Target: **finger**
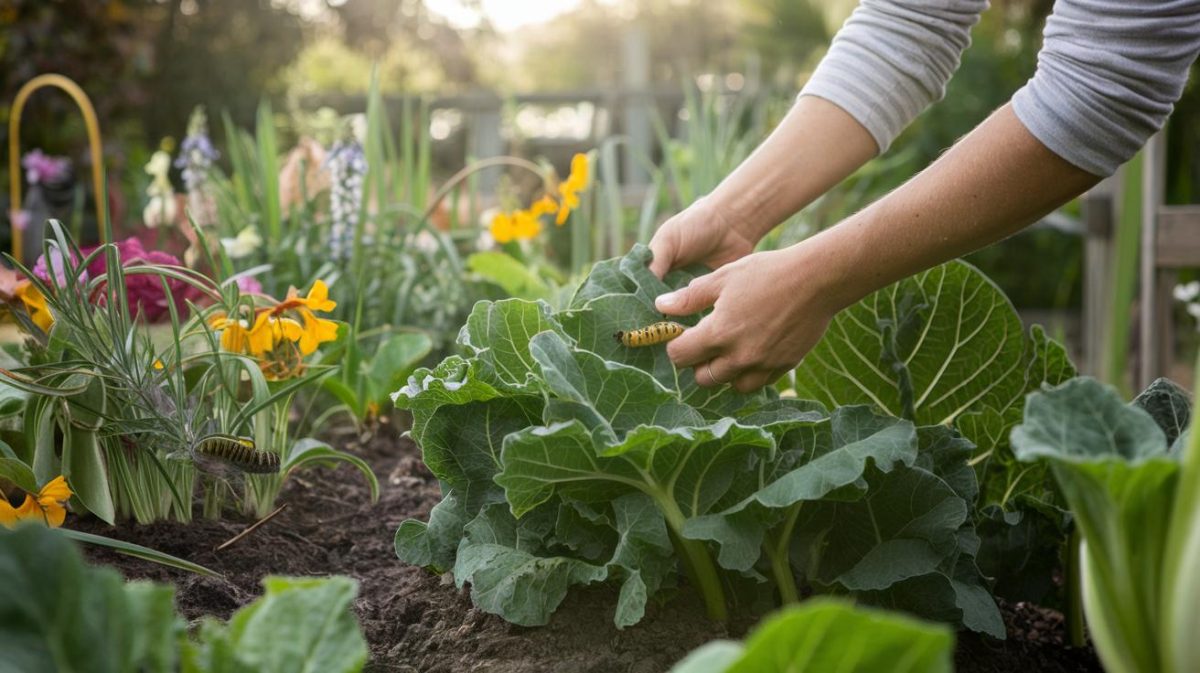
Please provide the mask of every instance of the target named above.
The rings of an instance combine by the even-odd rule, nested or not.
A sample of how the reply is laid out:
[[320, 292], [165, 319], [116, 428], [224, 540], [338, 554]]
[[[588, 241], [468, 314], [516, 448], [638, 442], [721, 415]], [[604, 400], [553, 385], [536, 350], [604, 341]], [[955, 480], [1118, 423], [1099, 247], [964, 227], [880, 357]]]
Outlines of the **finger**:
[[652, 255], [649, 270], [661, 280], [670, 270], [674, 264], [676, 247], [674, 236], [667, 232], [660, 230], [652, 239], [649, 244]]
[[692, 280], [688, 285], [675, 291], [658, 296], [655, 302], [656, 308], [665, 315], [689, 315], [710, 307], [714, 304], [720, 293], [721, 284], [714, 274], [709, 274]]
[[652, 255], [652, 259], [649, 265], [649, 270], [657, 277], [661, 280], [670, 271], [672, 263], [672, 255], [668, 252], [666, 244], [653, 239], [649, 245]]
[[763, 370], [748, 370], [743, 373], [733, 380], [732, 385], [736, 391], [746, 394], [754, 392], [762, 388], [772, 382], [777, 377], [774, 372]]
[[694, 376], [698, 385], [705, 388], [721, 387], [738, 378], [736, 373], [730, 373], [731, 366], [726, 358], [718, 357], [711, 360], [697, 364], [694, 368]]
[[678, 368], [691, 367], [710, 360], [720, 354], [721, 345], [714, 337], [711, 327], [713, 323], [709, 315], [696, 326], [686, 329], [683, 334], [669, 342], [666, 349], [668, 356]]

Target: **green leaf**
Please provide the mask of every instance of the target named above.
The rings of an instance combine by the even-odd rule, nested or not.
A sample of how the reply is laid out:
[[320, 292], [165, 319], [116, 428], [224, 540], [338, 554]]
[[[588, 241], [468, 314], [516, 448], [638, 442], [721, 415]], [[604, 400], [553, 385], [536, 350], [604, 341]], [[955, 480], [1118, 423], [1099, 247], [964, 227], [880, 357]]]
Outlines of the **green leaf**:
[[451, 490], [431, 511], [428, 523], [410, 519], [402, 522], [395, 535], [394, 545], [398, 557], [404, 562], [427, 568], [439, 573], [448, 571], [453, 565], [456, 551], [463, 534], [464, 527], [470, 520], [463, 501]]
[[899, 378], [885, 363], [885, 325], [906, 326], [897, 335], [896, 355], [911, 381], [915, 422], [921, 425], [952, 423], [961, 413], [986, 405], [1001, 408], [1025, 391], [1025, 343], [1020, 320], [1007, 298], [992, 282], [968, 264], [956, 260], [883, 289], [836, 316], [822, 341], [808, 354], [796, 372], [797, 393], [833, 407], [854, 404], [873, 404], [897, 417], [904, 414]]
[[[782, 443], [787, 451], [802, 456], [803, 462], [788, 470], [776, 465], [775, 474], [767, 473], [749, 496], [724, 511], [690, 518], [682, 530], [687, 538], [717, 542], [720, 548], [719, 562], [726, 568], [743, 571], [749, 569], [757, 558], [767, 530], [778, 523], [784, 509], [820, 500], [844, 489], [861, 490], [860, 485], [869, 464], [887, 472], [898, 464], [914, 462], [917, 455], [916, 432], [911, 423], [881, 416], [864, 407], [845, 407], [835, 411], [831, 417], [814, 421], [801, 417], [790, 427]], [[856, 497], [861, 494], [855, 492], [847, 497]]]
[[174, 640], [181, 626], [173, 607], [173, 588], [163, 585], [125, 584], [115, 570], [88, 568], [63, 534], [37, 525], [24, 525], [13, 531], [0, 529], [0, 574], [5, 578], [0, 587], [0, 648], [0, 672], [48, 671], [113, 673], [143, 670], [172, 670], [175, 666]]
[[302, 578], [268, 577], [263, 580], [264, 596], [236, 612], [225, 627], [210, 621], [203, 627], [196, 642], [185, 649], [184, 671], [254, 671], [264, 673], [290, 673], [296, 671], [318, 671], [334, 673], [356, 673], [364, 668], [368, 653], [367, 645], [358, 627], [352, 608], [358, 583], [349, 578], [336, 576], [328, 578]]
[[771, 448], [770, 436], [759, 429], [738, 425], [731, 418], [706, 426], [668, 429], [642, 425], [629, 432], [619, 444], [602, 446], [599, 456], [590, 431], [578, 421], [525, 429], [505, 437], [500, 471], [494, 480], [503, 487], [514, 514], [520, 517], [556, 494], [586, 502], [604, 501], [632, 491], [643, 491], [669, 510], [668, 521], [681, 526], [685, 517], [703, 514], [728, 491], [734, 479], [733, 467], [747, 461], [751, 455]]
[[6, 479], [27, 493], [36, 494], [39, 489], [36, 479], [32, 470], [22, 462], [14, 458], [0, 458], [0, 479]]
[[59, 529], [62, 535], [77, 542], [108, 548], [122, 554], [201, 575], [213, 577], [220, 577], [219, 573], [197, 564], [147, 547], [116, 539], [69, 529]]
[[1191, 421], [1192, 398], [1188, 392], [1170, 380], [1160, 377], [1135, 398], [1131, 404], [1143, 410], [1153, 418], [1165, 435], [1167, 443], [1174, 449], [1177, 442], [1184, 434]]
[[540, 276], [530, 270], [528, 266], [506, 253], [497, 251], [486, 251], [472, 254], [466, 260], [467, 268], [487, 281], [499, 286], [507, 296], [526, 300], [549, 299], [551, 293], [549, 288]]
[[465, 535], [459, 548], [454, 569], [455, 580], [460, 588], [470, 581], [472, 601], [482, 610], [501, 615], [508, 621], [525, 626], [544, 625], [565, 596], [570, 585], [599, 582], [609, 575], [604, 567], [560, 556], [537, 556], [545, 530], [537, 531], [537, 522], [517, 522], [502, 505], [489, 505], [465, 527]]
[[378, 479], [368, 464], [360, 458], [346, 452], [338, 450], [323, 442], [312, 438], [303, 438], [294, 442], [281, 468], [282, 473], [295, 470], [310, 464], [323, 465], [334, 465], [339, 462], [345, 462], [355, 467], [363, 476], [367, 482], [370, 489], [372, 503], [379, 499], [379, 488]]
[[426, 333], [405, 332], [390, 336], [380, 344], [368, 365], [367, 377], [372, 393], [370, 397], [373, 402], [380, 402], [405, 381], [415, 368], [432, 350], [432, 341]]
[[722, 640], [698, 650], [671, 669], [671, 673], [823, 673], [829, 671], [844, 673], [876, 673], [882, 671], [893, 673], [948, 673], [952, 672], [953, 635], [948, 628], [881, 611], [859, 608], [833, 599], [812, 599], [801, 606], [789, 608], [772, 616], [756, 629], [742, 646]]

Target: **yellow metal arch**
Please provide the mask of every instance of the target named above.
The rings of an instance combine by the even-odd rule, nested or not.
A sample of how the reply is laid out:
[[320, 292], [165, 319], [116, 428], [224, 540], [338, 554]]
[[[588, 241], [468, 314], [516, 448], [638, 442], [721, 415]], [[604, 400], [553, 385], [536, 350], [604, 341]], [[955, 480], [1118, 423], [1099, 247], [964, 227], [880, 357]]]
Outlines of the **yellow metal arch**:
[[[87, 132], [91, 156], [94, 197], [98, 229], [103, 243], [107, 210], [103, 180], [102, 147], [98, 120], [93, 106], [88, 96], [73, 80], [58, 74], [43, 74], [29, 81], [17, 93], [10, 112], [9, 131], [10, 148], [9, 157], [11, 209], [14, 214], [21, 210], [20, 124], [23, 108], [29, 97], [39, 89], [47, 87], [58, 88], [66, 93], [75, 101], [83, 116]], [[22, 233], [15, 225], [12, 229], [12, 256], [22, 262]]]

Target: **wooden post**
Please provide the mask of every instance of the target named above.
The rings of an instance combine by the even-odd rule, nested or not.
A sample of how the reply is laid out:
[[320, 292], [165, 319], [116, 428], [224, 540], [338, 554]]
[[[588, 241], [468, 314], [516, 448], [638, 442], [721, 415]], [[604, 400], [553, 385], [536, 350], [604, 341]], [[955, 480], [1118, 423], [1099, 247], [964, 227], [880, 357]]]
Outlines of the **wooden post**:
[[1103, 181], [1084, 195], [1082, 203], [1084, 223], [1083, 332], [1083, 372], [1104, 379], [1108, 378], [1103, 361], [1105, 331], [1107, 326], [1112, 288], [1113, 246], [1117, 187], [1122, 179], [1119, 173]]
[[1146, 146], [1143, 167], [1141, 217], [1142, 223], [1139, 316], [1139, 364], [1136, 382], [1139, 389], [1148, 385], [1163, 372], [1165, 354], [1161, 352], [1163, 346], [1160, 315], [1162, 306], [1160, 286], [1161, 278], [1158, 262], [1158, 211], [1165, 195], [1165, 131], [1161, 131], [1152, 137]]

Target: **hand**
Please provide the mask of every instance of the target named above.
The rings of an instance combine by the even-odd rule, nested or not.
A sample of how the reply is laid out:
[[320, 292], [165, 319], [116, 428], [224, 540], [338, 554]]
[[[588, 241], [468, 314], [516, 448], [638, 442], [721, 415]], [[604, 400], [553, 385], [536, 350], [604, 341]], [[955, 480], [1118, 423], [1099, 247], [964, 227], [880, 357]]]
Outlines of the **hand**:
[[668, 344], [667, 353], [677, 367], [694, 367], [697, 383], [706, 387], [729, 384], [742, 393], [751, 392], [771, 383], [795, 367], [820, 339], [834, 315], [841, 308], [823, 288], [836, 279], [822, 273], [819, 257], [810, 254], [802, 243], [789, 249], [756, 253], [721, 267], [712, 273], [695, 279], [686, 287], [657, 298], [656, 309], [668, 315], [689, 315], [712, 306], [714, 310], [696, 325]]
[[649, 269], [661, 279], [670, 270], [697, 263], [716, 269], [744, 257], [752, 252], [757, 241], [730, 224], [728, 215], [723, 208], [715, 206], [710, 197], [704, 197], [670, 219], [659, 228], [649, 244], [654, 256]]

